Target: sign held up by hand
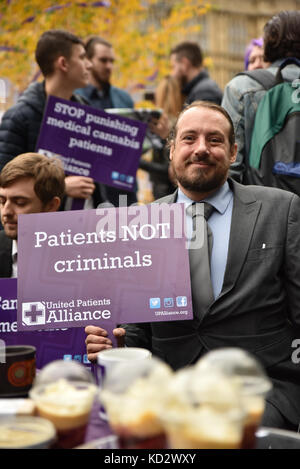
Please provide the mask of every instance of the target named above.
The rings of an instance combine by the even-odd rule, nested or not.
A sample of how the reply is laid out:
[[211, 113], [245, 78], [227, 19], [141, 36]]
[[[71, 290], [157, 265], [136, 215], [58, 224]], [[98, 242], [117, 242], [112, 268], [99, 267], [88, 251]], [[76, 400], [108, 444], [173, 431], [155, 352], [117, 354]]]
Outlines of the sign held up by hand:
[[180, 204], [153, 204], [146, 206], [137, 206], [57, 213], [20, 215], [18, 242], [19, 247], [18, 274], [18, 330], [28, 330], [86, 326], [92, 324], [111, 327], [124, 322], [144, 322], [193, 319], [188, 255], [184, 229], [184, 206]]
[[142, 147], [146, 131], [146, 124], [124, 117], [109, 114], [104, 111], [74, 102], [50, 96], [47, 103], [36, 148], [37, 152], [50, 156], [57, 156], [62, 160], [66, 174], [90, 177], [97, 181], [119, 189], [134, 191], [136, 182], [136, 173], [142, 151]]

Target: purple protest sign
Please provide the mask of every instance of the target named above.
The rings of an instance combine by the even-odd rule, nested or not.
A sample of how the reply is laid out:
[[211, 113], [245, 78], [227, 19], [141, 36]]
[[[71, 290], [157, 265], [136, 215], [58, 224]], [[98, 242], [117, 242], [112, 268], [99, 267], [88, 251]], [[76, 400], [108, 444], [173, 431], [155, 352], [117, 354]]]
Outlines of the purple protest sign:
[[146, 124], [128, 118], [109, 114], [104, 111], [74, 102], [50, 96], [47, 103], [36, 148], [37, 152], [50, 156], [57, 156], [62, 160], [66, 174], [78, 175], [91, 177], [97, 181], [119, 189], [135, 191], [136, 175], [146, 130]]
[[25, 332], [17, 330], [17, 279], [3, 278], [0, 281], [0, 338], [6, 345], [33, 345], [36, 349], [36, 365], [39, 370], [51, 361], [60, 359], [68, 361], [73, 360], [78, 361], [91, 368], [91, 364], [87, 358], [85, 343], [86, 335], [83, 328], [78, 328], [54, 330], [48, 331], [49, 330], [27, 331]]
[[19, 228], [18, 237], [18, 273], [19, 277], [18, 296], [18, 330], [28, 330], [85, 326], [91, 324], [100, 325], [110, 331], [117, 323], [128, 322], [143, 322], [193, 319], [188, 255], [184, 230], [184, 206], [180, 204], [153, 204], [146, 206], [138, 206], [67, 212], [20, 215], [18, 224]]

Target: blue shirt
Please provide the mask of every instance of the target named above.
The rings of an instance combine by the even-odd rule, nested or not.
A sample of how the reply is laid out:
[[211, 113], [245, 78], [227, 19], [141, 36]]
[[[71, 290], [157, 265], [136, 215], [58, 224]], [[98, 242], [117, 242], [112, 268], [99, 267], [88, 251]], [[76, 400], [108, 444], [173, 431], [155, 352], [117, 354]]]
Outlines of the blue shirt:
[[83, 88], [77, 89], [76, 93], [84, 97], [88, 102], [90, 106], [100, 109], [119, 108], [134, 108], [134, 104], [132, 98], [126, 91], [109, 84], [105, 88], [103, 91], [98, 90], [96, 87], [90, 84]]
[[[211, 280], [215, 299], [218, 297], [222, 289], [223, 283], [227, 260], [230, 233], [233, 203], [233, 194], [227, 181], [226, 181], [223, 186], [212, 195], [202, 200], [210, 203], [215, 209], [208, 221], [210, 227], [213, 235], [213, 244], [211, 258]], [[193, 201], [189, 198], [179, 189], [177, 199], [177, 203], [184, 203], [187, 208]], [[187, 236], [189, 239], [192, 232], [192, 220], [190, 216], [187, 216], [186, 220], [187, 224]]]
[[106, 87], [102, 90], [97, 89], [94, 85], [88, 85], [84, 88], [76, 91], [79, 95], [80, 94], [86, 98], [90, 105], [94, 107], [99, 109], [103, 109], [112, 108], [113, 106], [112, 100], [111, 100], [109, 92], [109, 86]]

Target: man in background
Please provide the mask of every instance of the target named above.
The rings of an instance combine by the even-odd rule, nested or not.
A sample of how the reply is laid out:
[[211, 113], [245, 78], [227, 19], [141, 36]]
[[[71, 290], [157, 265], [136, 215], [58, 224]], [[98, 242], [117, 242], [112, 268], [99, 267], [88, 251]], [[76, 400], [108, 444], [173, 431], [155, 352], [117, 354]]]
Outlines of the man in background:
[[176, 77], [180, 80], [182, 87], [182, 92], [185, 98], [185, 103], [190, 104], [194, 101], [200, 100], [213, 102], [217, 104], [221, 104], [222, 98], [222, 92], [216, 83], [210, 78], [208, 73], [203, 64], [203, 55], [201, 49], [197, 43], [187, 41], [180, 43], [171, 50], [170, 60], [171, 60], [172, 75]]
[[0, 208], [1, 220], [4, 230], [0, 231], [0, 277], [17, 277], [17, 248], [18, 226], [18, 215], [22, 214], [46, 212], [53, 212], [58, 210], [65, 191], [65, 177], [61, 162], [59, 160], [34, 153], [26, 153], [16, 157], [5, 165], [0, 175]]
[[98, 109], [121, 108], [133, 108], [134, 106], [133, 100], [127, 92], [121, 89], [116, 87], [111, 84], [111, 78], [115, 61], [115, 54], [112, 45], [107, 41], [97, 36], [93, 36], [88, 39], [85, 46], [87, 57], [91, 63], [89, 83], [86, 87], [76, 91], [83, 96], [90, 105]]
[[[77, 90], [76, 92], [84, 98], [89, 105], [95, 108], [103, 110], [115, 108], [128, 108], [132, 109], [134, 105], [133, 101], [129, 94], [125, 91], [112, 85], [111, 78], [115, 61], [115, 54], [112, 45], [107, 41], [98, 36], [91, 36], [87, 41], [85, 45], [86, 53], [91, 65], [89, 80], [89, 84], [83, 88]], [[96, 189], [94, 195], [95, 207], [104, 200], [115, 206], [119, 206], [121, 201], [118, 197], [122, 196], [126, 196], [126, 204], [130, 205], [137, 202], [137, 198], [136, 193], [122, 190], [103, 184], [96, 184]]]

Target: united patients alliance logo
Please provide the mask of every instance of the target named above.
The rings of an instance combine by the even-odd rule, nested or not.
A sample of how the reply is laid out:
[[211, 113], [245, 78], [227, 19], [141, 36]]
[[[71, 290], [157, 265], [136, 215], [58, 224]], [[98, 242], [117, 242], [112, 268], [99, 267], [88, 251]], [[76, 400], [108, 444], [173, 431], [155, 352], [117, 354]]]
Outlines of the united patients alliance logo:
[[46, 310], [44, 305], [40, 302], [29, 302], [27, 303], [22, 303], [22, 321], [23, 325], [31, 326], [34, 325], [41, 325], [46, 323]]

